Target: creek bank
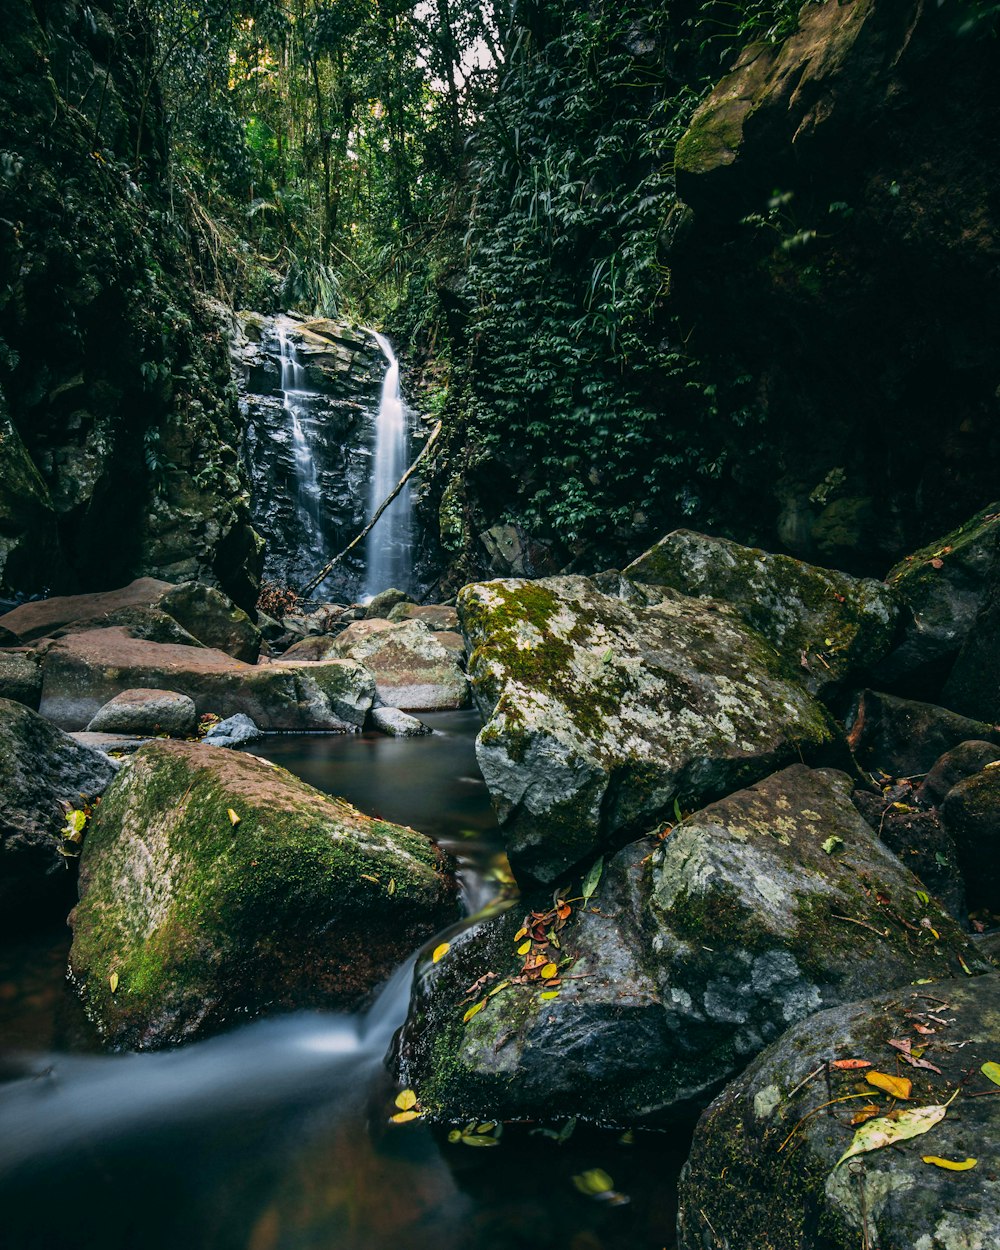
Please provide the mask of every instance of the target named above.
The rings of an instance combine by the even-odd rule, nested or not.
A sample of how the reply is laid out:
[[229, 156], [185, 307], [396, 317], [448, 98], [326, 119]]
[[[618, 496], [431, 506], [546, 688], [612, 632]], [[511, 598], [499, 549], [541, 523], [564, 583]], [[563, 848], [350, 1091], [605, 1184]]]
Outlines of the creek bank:
[[278, 767], [256, 757], [189, 743], [155, 742], [128, 760], [91, 821], [81, 858], [80, 901], [72, 913], [71, 975], [104, 1039], [118, 1047], [145, 1048], [174, 1044], [261, 1012], [314, 1006], [355, 1005], [416, 946], [457, 917], [456, 886], [447, 860], [429, 839], [414, 831], [364, 816], [344, 802], [320, 793]]
[[[994, 1145], [1000, 1133], [1000, 1104], [995, 1097], [975, 1097], [997, 1089], [980, 1071], [984, 1063], [996, 1064], [1000, 1021], [1000, 974], [902, 988], [816, 1015], [794, 1027], [764, 1053], [712, 1103], [701, 1118], [681, 1181], [678, 1250], [703, 1250], [707, 1246], [745, 1247], [766, 1244], [774, 1250], [856, 1250], [860, 1244], [916, 1247], [984, 1247], [996, 1244], [1000, 1221], [1000, 1188], [995, 1180]], [[917, 1108], [949, 1105], [939, 1121], [924, 1135], [838, 1163], [850, 1145], [862, 1116], [905, 1116]], [[869, 1062], [871, 1071], [903, 1075], [913, 1084], [906, 1101], [897, 1101], [864, 1079], [864, 1072], [832, 1068], [829, 1063], [851, 1059]], [[900, 1066], [897, 1061], [907, 1045], [935, 1068]], [[976, 1160], [970, 1171], [953, 1171], [923, 1160], [926, 1155], [962, 1164]], [[815, 1112], [830, 1099], [846, 1100], [832, 1115]]]
[[[527, 894], [528, 919], [520, 905], [461, 934], [439, 961], [418, 964], [412, 1008], [399, 1045], [399, 1075], [434, 1118], [450, 1122], [499, 1118], [555, 1120], [575, 1116], [624, 1127], [653, 1122], [703, 1099], [792, 1024], [827, 1006], [867, 996], [886, 985], [909, 981], [989, 968], [955, 922], [879, 840], [851, 804], [852, 780], [840, 771], [793, 766], [687, 817], [661, 836], [633, 842], [606, 863], [590, 905], [581, 907], [579, 879], [564, 879], [555, 894]], [[564, 927], [555, 900], [566, 899]]]

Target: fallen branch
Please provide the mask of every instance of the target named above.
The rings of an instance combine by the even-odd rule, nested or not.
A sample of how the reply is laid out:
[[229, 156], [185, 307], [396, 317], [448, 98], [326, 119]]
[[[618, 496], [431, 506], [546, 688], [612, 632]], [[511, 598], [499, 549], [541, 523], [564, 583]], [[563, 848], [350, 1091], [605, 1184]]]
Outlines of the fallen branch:
[[343, 550], [334, 557], [307, 583], [299, 591], [300, 596], [305, 598], [327, 578], [338, 563], [353, 549], [366, 538], [382, 515], [399, 494], [420, 463], [432, 448], [441, 432], [442, 424], [438, 422], [421, 451], [390, 493], [379, 506], [366, 526]]

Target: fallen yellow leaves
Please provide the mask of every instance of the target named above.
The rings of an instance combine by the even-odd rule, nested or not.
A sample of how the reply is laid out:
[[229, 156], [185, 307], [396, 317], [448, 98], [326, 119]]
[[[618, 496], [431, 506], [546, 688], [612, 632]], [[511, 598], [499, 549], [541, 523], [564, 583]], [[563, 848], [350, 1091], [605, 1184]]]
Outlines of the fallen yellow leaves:
[[901, 1100], [909, 1100], [912, 1090], [912, 1082], [906, 1077], [897, 1077], [877, 1071], [869, 1071], [865, 1073], [865, 1078], [868, 1083]]

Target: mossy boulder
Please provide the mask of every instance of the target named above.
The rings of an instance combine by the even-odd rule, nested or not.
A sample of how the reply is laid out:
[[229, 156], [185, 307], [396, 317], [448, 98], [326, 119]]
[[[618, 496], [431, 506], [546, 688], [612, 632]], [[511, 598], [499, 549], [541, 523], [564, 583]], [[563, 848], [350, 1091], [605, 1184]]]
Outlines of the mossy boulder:
[[1000, 545], [1000, 502], [991, 504], [955, 530], [931, 542], [897, 564], [887, 575], [886, 582], [899, 593], [904, 603], [904, 632], [899, 645], [881, 663], [876, 674], [880, 682], [908, 693], [920, 694], [939, 690], [967, 638], [986, 599], [990, 576]]
[[[669, 1112], [706, 1097], [792, 1024], [823, 1008], [921, 978], [944, 976], [987, 968], [956, 923], [878, 840], [850, 803], [851, 780], [842, 772], [794, 766], [684, 819], [662, 839], [639, 840], [609, 860], [590, 903], [581, 907], [581, 879], [565, 879], [555, 894], [531, 896], [521, 905], [462, 934], [439, 961], [418, 963], [414, 995], [399, 1051], [400, 1075], [434, 1117], [446, 1121], [501, 1118], [552, 1119], [576, 1115], [611, 1124], [656, 1123]], [[567, 900], [572, 914], [551, 942], [553, 898]], [[536, 965], [539, 955], [557, 965], [546, 986]], [[477, 1000], [485, 1004], [464, 1021]]]
[[439, 710], [461, 708], [469, 702], [468, 683], [453, 650], [445, 646], [419, 619], [394, 623], [377, 619], [354, 622], [335, 641], [334, 653], [365, 665], [374, 675], [378, 697], [386, 704], [405, 710]]
[[361, 727], [376, 690], [371, 672], [352, 660], [333, 659], [320, 663], [285, 661], [248, 665], [212, 648], [155, 643], [133, 638], [123, 627], [77, 632], [48, 645], [43, 658], [42, 713], [69, 731], [85, 727], [104, 704], [124, 690], [139, 688], [175, 691], [193, 698], [198, 713], [212, 712], [225, 717], [244, 712], [262, 729], [349, 731]]
[[673, 811], [675, 799], [688, 807], [722, 795], [831, 744], [836, 735], [824, 710], [800, 685], [788, 679], [773, 648], [725, 605], [660, 589], [652, 606], [632, 606], [578, 576], [531, 581], [508, 579], [466, 586], [459, 596], [458, 608], [470, 656], [469, 673], [475, 698], [487, 722], [477, 741], [477, 757], [505, 835], [512, 866], [520, 880], [552, 881], [605, 846], [618, 844]]
[[88, 732], [152, 736], [161, 735], [183, 738], [194, 736], [197, 729], [197, 712], [194, 702], [189, 696], [168, 690], [133, 689], [124, 691], [113, 698], [100, 708], [87, 726]]
[[61, 854], [66, 805], [75, 809], [102, 793], [115, 776], [115, 767], [104, 753], [81, 745], [22, 704], [0, 697], [0, 930], [8, 931], [60, 921], [71, 906], [75, 877], [72, 862]]
[[429, 839], [414, 831], [364, 816], [344, 802], [321, 793], [268, 762], [249, 755], [188, 743], [156, 742], [136, 753], [106, 794], [83, 844], [79, 903], [72, 914], [71, 975], [103, 1037], [114, 1046], [140, 1048], [173, 1044], [262, 1012], [290, 1008], [356, 1004], [418, 944], [456, 917], [456, 886], [444, 856]]
[[[812, 1016], [766, 1050], [702, 1115], [680, 1183], [678, 1250], [703, 1250], [707, 1247], [766, 1247], [773, 1250], [851, 1250], [867, 1246], [898, 1250], [968, 1250], [996, 1245], [1000, 1236], [1000, 1186], [996, 1181], [995, 1144], [1000, 1134], [1000, 1100], [976, 1096], [996, 1089], [979, 1070], [984, 1062], [996, 1063], [1000, 1020], [1000, 974], [964, 979], [896, 990]], [[837, 1163], [858, 1130], [851, 1120], [946, 1104], [962, 1088], [941, 1119], [926, 1134]], [[884, 1074], [907, 1076], [914, 1083], [908, 1102], [895, 1101], [854, 1071], [830, 1068], [830, 1060], [865, 1059]], [[907, 1041], [939, 1070], [903, 1066], [891, 1041]], [[954, 1171], [922, 1161], [924, 1155], [957, 1162], [978, 1160], [970, 1171]], [[818, 1108], [836, 1099], [842, 1101], [822, 1112]]]
[[717, 599], [732, 604], [749, 624], [770, 643], [811, 692], [821, 695], [835, 690], [852, 673], [872, 667], [892, 646], [899, 617], [899, 599], [885, 584], [814, 566], [793, 558], [747, 547], [726, 539], [680, 530], [669, 534], [625, 569], [623, 574], [640, 583], [667, 585], [687, 595]]

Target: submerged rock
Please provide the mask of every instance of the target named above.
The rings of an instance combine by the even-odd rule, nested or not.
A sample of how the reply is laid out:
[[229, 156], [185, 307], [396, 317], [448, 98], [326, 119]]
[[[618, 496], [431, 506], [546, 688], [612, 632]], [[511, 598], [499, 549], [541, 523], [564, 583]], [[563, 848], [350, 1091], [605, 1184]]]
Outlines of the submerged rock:
[[25, 706], [0, 697], [0, 930], [60, 920], [70, 907], [75, 876], [61, 850], [65, 811], [63, 803], [74, 809], [101, 794], [115, 776], [115, 766], [100, 751], [81, 745]]
[[477, 757], [504, 832], [511, 863], [519, 878], [548, 882], [597, 851], [671, 814], [676, 800], [688, 807], [723, 794], [835, 741], [835, 733], [825, 712], [802, 687], [789, 680], [773, 650], [727, 606], [666, 591], [662, 602], [636, 608], [600, 592], [584, 577], [561, 577], [536, 581], [502, 580], [468, 586], [459, 595], [459, 611], [470, 653], [469, 672], [475, 697], [487, 723], [477, 739]]
[[193, 735], [197, 728], [197, 711], [193, 700], [186, 695], [173, 691], [156, 689], [129, 689], [115, 696], [100, 708], [87, 726], [88, 731], [93, 732], [135, 735], [152, 735], [165, 734], [171, 737], [185, 738]]
[[365, 665], [374, 674], [378, 695], [385, 704], [405, 710], [440, 710], [462, 708], [469, 700], [468, 684], [453, 651], [444, 646], [423, 623], [413, 620], [397, 623], [378, 620], [366, 620], [351, 624], [336, 640], [336, 653]]
[[443, 855], [429, 839], [414, 831], [363, 816], [343, 801], [320, 793], [278, 767], [252, 756], [189, 743], [155, 742], [134, 755], [105, 796], [84, 842], [79, 903], [72, 915], [71, 975], [102, 1035], [115, 1046], [152, 1047], [175, 1043], [268, 1010], [355, 1004], [415, 947], [456, 916], [456, 887]]
[[318, 663], [276, 662], [249, 666], [217, 650], [147, 642], [133, 638], [120, 627], [72, 634], [49, 645], [44, 656], [41, 710], [44, 715], [67, 730], [85, 727], [100, 707], [122, 690], [137, 687], [178, 691], [192, 698], [199, 714], [208, 711], [227, 717], [241, 711], [265, 729], [340, 730], [360, 728], [375, 695], [372, 675], [360, 664], [342, 658]]
[[[701, 1118], [679, 1188], [678, 1250], [767, 1246], [775, 1250], [857, 1250], [861, 1246], [905, 1247], [909, 1250], [955, 1250], [995, 1246], [1000, 1232], [1000, 1187], [994, 1181], [993, 1146], [1000, 1132], [1000, 1100], [969, 1096], [997, 1089], [980, 1071], [981, 1064], [997, 1062], [997, 1022], [1000, 1018], [1000, 975], [993, 975], [901, 989], [827, 1011], [793, 1027], [715, 1100]], [[858, 1131], [852, 1120], [860, 1116], [905, 1115], [915, 1108], [949, 1105], [943, 1116], [926, 1134], [837, 1163]], [[908, 1101], [900, 1102], [860, 1079], [858, 1071], [830, 1069], [829, 1060], [864, 1059], [884, 1073], [905, 1075], [914, 1085]], [[898, 1065], [899, 1051], [889, 1040], [908, 1042], [939, 1070]], [[925, 1155], [960, 1163], [976, 1159], [971, 1171], [955, 1171], [923, 1161]], [[845, 1100], [831, 1115], [815, 1111], [833, 1098]]]
[[793, 558], [743, 546], [726, 539], [680, 530], [667, 535], [624, 570], [624, 575], [636, 582], [669, 586], [687, 595], [717, 599], [732, 604], [751, 627], [768, 640], [812, 693], [822, 694], [836, 689], [850, 673], [869, 668], [886, 654], [893, 641], [899, 616], [899, 599], [885, 584], [810, 565]]
[[384, 706], [372, 708], [370, 719], [373, 727], [379, 731], [393, 737], [410, 737], [426, 735], [433, 732], [427, 725], [397, 708]]
[[[641, 839], [609, 860], [591, 900], [582, 908], [580, 879], [565, 882], [556, 895], [527, 901], [534, 914], [516, 907], [454, 938], [442, 959], [418, 965], [414, 996], [399, 1053], [401, 1078], [416, 1090], [424, 1107], [440, 1120], [584, 1117], [617, 1125], [652, 1121], [711, 1092], [790, 1025], [825, 1007], [926, 977], [988, 967], [936, 900], [922, 901], [920, 884], [879, 841], [850, 804], [851, 781], [844, 773], [794, 766], [685, 819], [661, 842]], [[570, 901], [562, 924], [558, 899]], [[558, 928], [558, 948], [547, 936]]]

